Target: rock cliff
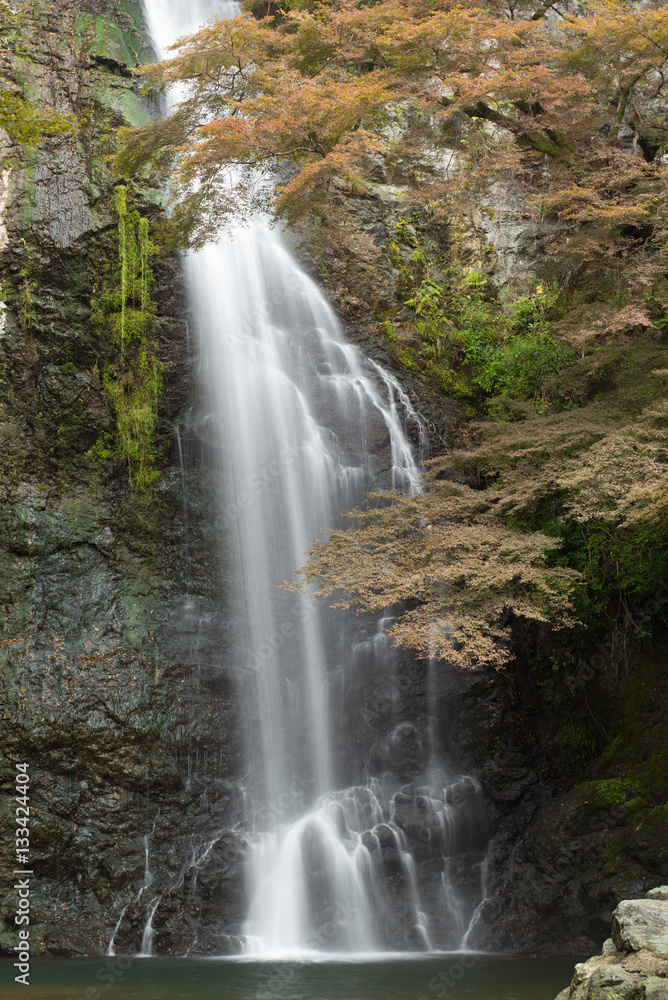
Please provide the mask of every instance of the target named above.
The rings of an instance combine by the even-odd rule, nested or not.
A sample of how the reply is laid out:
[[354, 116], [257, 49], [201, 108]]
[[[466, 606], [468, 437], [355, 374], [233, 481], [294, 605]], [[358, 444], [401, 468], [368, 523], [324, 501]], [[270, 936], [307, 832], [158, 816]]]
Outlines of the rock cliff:
[[[158, 418], [156, 449], [159, 483], [149, 496], [132, 495], [125, 466], [105, 446], [114, 435], [114, 417], [103, 380], [114, 350], [95, 318], [95, 299], [118, 254], [111, 200], [113, 182], [106, 161], [119, 125], [141, 122], [156, 111], [140, 98], [129, 68], [148, 56], [139, 3], [65, 3], [41, 7], [19, 3], [15, 35], [5, 35], [2, 68], [11, 85], [73, 121], [77, 134], [44, 139], [40, 148], [20, 149], [3, 135], [1, 259], [3, 304], [0, 316], [0, 638], [2, 830], [2, 947], [13, 945], [12, 849], [13, 833], [11, 798], [16, 763], [30, 763], [31, 841], [34, 865], [32, 942], [36, 951], [59, 955], [105, 951], [121, 913], [140, 921], [139, 941], [149, 899], [183, 870], [198, 841], [192, 825], [205, 787], [225, 803], [227, 782], [234, 776], [238, 751], [227, 685], [217, 671], [217, 648], [225, 642], [219, 607], [220, 574], [211, 550], [216, 528], [201, 512], [212, 504], [213, 483], [179, 463], [178, 428], [193, 397], [192, 371], [197, 359], [186, 351], [187, 323], [178, 258], [163, 256], [154, 261], [157, 337], [164, 387]], [[154, 222], [159, 212], [154, 191], [138, 196], [141, 212]], [[227, 857], [226, 878], [236, 869]], [[191, 445], [182, 426], [183, 450]], [[143, 908], [131, 908], [141, 894]]]

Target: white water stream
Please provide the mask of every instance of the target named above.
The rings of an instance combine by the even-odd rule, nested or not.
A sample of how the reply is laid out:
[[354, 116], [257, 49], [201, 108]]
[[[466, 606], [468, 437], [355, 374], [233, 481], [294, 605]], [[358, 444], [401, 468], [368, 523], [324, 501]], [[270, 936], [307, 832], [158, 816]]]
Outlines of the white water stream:
[[[379, 677], [390, 678], [397, 669], [395, 657], [377, 626], [373, 639], [359, 642], [342, 615], [278, 586], [302, 563], [310, 541], [340, 522], [339, 513], [356, 505], [370, 487], [414, 488], [420, 470], [408, 438], [424, 443], [421, 421], [395, 379], [344, 341], [337, 320], [317, 286], [299, 268], [276, 232], [261, 220], [186, 259], [202, 354], [202, 375], [212, 405], [207, 425], [211, 443], [221, 457], [228, 545], [227, 560], [234, 625], [233, 671], [239, 683], [244, 732], [246, 784], [250, 802], [249, 911], [242, 935], [251, 954], [278, 956], [324, 952], [362, 953], [394, 947], [401, 923], [405, 949], [431, 949], [433, 942], [421, 898], [415, 862], [399, 818], [412, 809], [428, 815], [445, 857], [450, 828], [456, 826], [458, 813], [448, 798], [449, 780], [441, 775], [435, 789], [393, 786], [360, 773], [352, 787], [343, 787], [350, 776], [334, 757], [333, 719], [340, 718], [356, 661], [373, 662]], [[144, 0], [150, 27], [160, 49], [213, 14], [231, 17], [238, 7], [210, 0]], [[411, 738], [412, 726], [396, 726], [388, 737], [390, 750]], [[451, 944], [461, 943], [468, 924], [451, 893], [448, 905], [458, 910], [461, 927]], [[150, 953], [154, 909], [151, 905], [142, 951]]]

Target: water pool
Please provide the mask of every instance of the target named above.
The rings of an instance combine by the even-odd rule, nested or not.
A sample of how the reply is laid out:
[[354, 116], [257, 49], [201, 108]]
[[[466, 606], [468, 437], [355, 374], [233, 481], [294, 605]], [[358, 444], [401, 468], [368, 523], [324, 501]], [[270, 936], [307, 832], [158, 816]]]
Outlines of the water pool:
[[575, 958], [541, 959], [447, 954], [393, 960], [348, 962], [284, 962], [207, 959], [118, 958], [33, 960], [29, 988], [15, 983], [11, 959], [0, 964], [0, 978], [3, 1000], [16, 1000], [27, 997], [31, 1000], [444, 1000], [552, 1000], [571, 980]]

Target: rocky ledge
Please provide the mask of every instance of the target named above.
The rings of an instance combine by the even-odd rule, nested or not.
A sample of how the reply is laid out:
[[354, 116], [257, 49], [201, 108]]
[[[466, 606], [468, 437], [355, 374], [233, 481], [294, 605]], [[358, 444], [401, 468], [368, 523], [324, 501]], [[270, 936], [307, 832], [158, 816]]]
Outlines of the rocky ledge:
[[614, 912], [611, 937], [603, 943], [602, 954], [577, 965], [570, 987], [562, 991], [555, 1000], [668, 1000], [668, 885], [650, 890], [644, 899], [621, 901]]

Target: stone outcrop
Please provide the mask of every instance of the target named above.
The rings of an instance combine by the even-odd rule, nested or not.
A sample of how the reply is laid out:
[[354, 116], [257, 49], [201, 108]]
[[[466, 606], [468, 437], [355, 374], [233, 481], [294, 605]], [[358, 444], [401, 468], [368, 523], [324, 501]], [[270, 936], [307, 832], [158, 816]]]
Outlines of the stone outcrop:
[[604, 942], [602, 953], [575, 967], [575, 973], [570, 986], [558, 995], [557, 1000], [668, 1000], [668, 885], [649, 890], [644, 900], [623, 900], [614, 911], [611, 937]]

